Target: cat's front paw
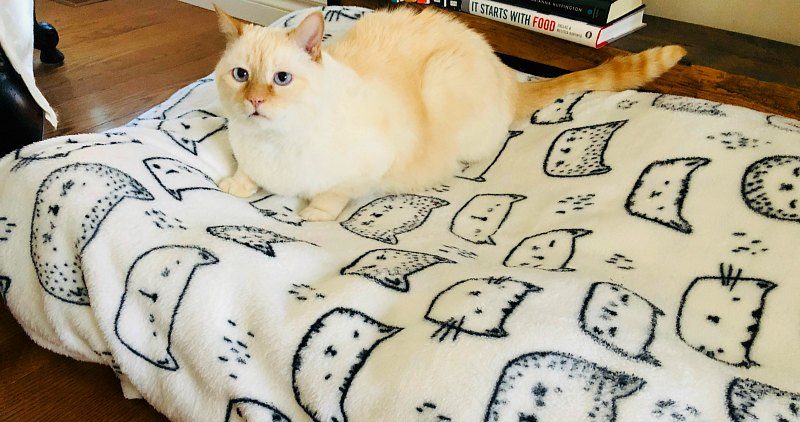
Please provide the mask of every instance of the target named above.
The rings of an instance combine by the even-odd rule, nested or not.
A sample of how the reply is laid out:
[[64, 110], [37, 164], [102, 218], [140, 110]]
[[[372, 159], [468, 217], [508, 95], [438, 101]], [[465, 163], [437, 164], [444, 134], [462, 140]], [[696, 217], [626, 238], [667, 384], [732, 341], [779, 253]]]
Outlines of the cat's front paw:
[[327, 211], [316, 208], [312, 206], [307, 206], [299, 212], [299, 216], [304, 220], [312, 222], [334, 221], [338, 216], [331, 213]]
[[241, 198], [246, 198], [255, 194], [258, 190], [258, 186], [250, 180], [243, 181], [235, 177], [229, 177], [224, 179], [219, 183], [219, 187], [222, 191]]

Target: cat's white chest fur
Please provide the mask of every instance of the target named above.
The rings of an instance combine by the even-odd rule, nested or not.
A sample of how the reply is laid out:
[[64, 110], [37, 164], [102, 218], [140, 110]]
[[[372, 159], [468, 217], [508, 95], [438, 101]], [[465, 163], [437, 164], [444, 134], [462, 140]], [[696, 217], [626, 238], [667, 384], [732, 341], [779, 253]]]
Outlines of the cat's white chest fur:
[[349, 197], [358, 197], [382, 187], [381, 181], [401, 155], [406, 157], [418, 138], [418, 132], [412, 123], [394, 118], [390, 111], [405, 108], [403, 100], [387, 92], [387, 85], [360, 81], [353, 71], [328, 58], [324, 80], [317, 86], [318, 94], [286, 106], [266, 120], [262, 117], [231, 116], [229, 123], [229, 139], [240, 170], [266, 191], [279, 195], [311, 198], [323, 193], [333, 191]]
[[323, 192], [334, 190], [361, 194], [380, 179], [391, 166], [394, 152], [390, 145], [378, 139], [379, 134], [367, 125], [361, 126], [345, 121], [329, 124], [317, 120], [295, 121], [289, 136], [282, 131], [270, 131], [248, 121], [234, 120], [230, 123], [229, 134], [232, 148], [240, 169], [257, 184], [268, 192], [280, 195], [310, 198]]

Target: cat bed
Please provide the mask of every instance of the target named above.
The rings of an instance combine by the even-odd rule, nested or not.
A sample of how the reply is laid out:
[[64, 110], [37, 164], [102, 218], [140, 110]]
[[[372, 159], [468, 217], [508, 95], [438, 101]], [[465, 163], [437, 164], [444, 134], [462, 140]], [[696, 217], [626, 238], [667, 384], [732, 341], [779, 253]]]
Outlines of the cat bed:
[[[359, 199], [346, 209], [338, 222], [309, 223], [296, 216], [300, 200], [260, 194], [246, 201], [220, 192], [214, 182], [232, 173], [234, 166], [212, 79], [204, 77], [125, 126], [103, 133], [57, 137], [24, 148], [0, 160], [0, 290], [14, 316], [38, 345], [76, 359], [108, 365], [117, 373], [127, 397], [141, 397], [174, 420], [357, 421], [541, 421], [618, 420], [709, 421], [798, 420], [800, 404], [800, 263], [796, 256], [800, 227], [800, 122], [703, 100], [640, 92], [585, 93], [562, 98], [533, 114], [529, 123], [511, 132], [496, 157], [464, 166], [452, 180], [424, 192]], [[325, 7], [329, 38], [344, 30], [364, 9]], [[285, 27], [299, 21], [297, 12], [274, 24]]]

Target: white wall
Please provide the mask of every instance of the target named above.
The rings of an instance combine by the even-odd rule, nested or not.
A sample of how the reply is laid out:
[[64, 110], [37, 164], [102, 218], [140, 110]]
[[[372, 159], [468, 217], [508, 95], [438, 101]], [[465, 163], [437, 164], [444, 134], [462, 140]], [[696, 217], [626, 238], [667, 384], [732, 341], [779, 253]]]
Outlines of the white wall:
[[208, 9], [213, 9], [213, 4], [215, 4], [233, 16], [263, 25], [267, 25], [289, 12], [303, 8], [324, 5], [324, 0], [181, 0], [181, 1]]
[[800, 45], [800, 0], [645, 0], [647, 7], [647, 14], [733, 31]]

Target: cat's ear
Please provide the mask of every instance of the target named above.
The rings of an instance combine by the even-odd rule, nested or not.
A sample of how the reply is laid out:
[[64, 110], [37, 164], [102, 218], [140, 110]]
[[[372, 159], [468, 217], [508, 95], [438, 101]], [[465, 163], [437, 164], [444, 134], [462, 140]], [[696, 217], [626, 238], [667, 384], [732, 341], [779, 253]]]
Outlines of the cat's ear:
[[226, 37], [230, 41], [237, 39], [241, 35], [246, 24], [245, 22], [227, 14], [215, 4], [213, 6], [218, 16], [219, 26], [221, 31]]
[[321, 12], [315, 11], [306, 16], [300, 24], [289, 32], [289, 37], [294, 40], [297, 44], [307, 52], [313, 60], [319, 62], [321, 59], [321, 42], [323, 37], [324, 27], [324, 20]]

